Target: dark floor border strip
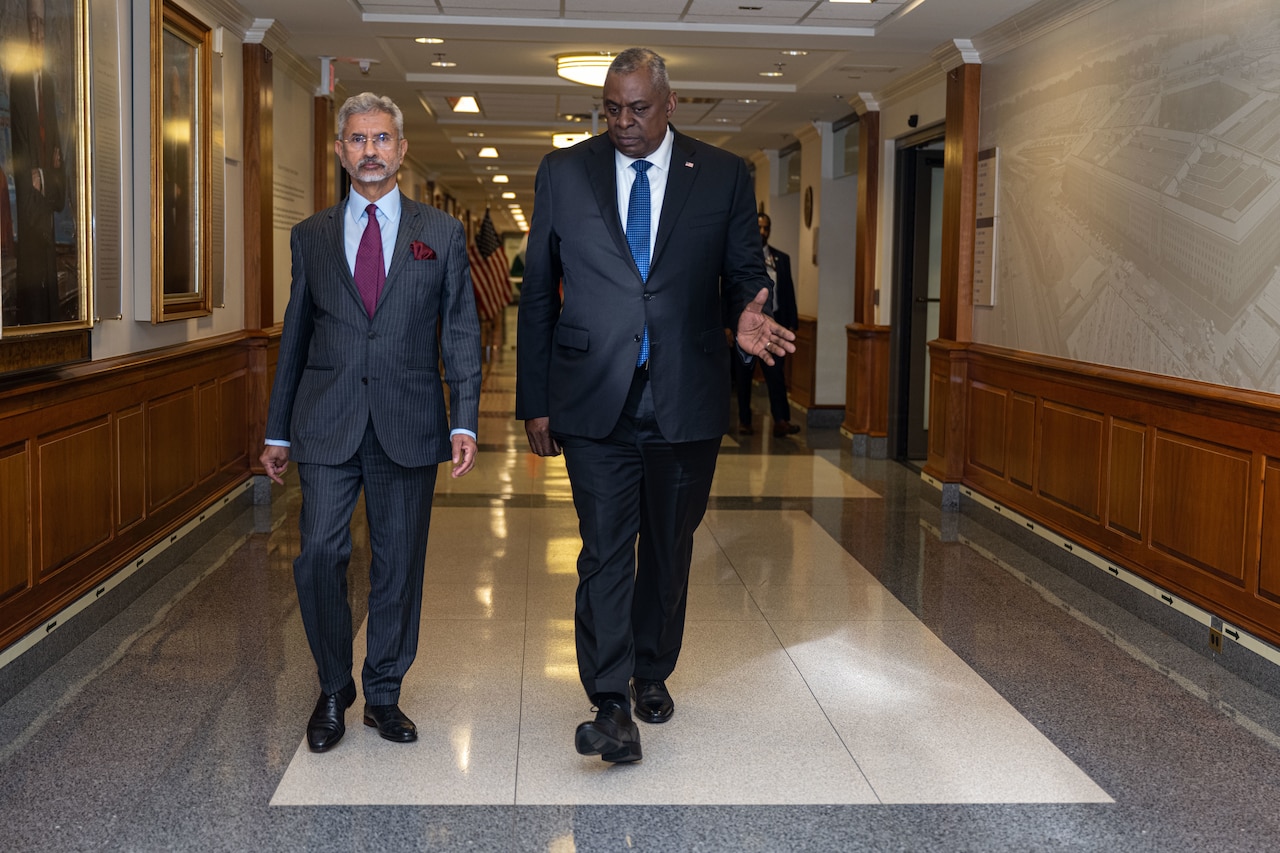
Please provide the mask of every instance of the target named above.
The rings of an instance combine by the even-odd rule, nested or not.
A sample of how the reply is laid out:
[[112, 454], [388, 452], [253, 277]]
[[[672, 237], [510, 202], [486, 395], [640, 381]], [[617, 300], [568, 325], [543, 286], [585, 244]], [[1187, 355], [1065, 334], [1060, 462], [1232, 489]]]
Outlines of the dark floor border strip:
[[[1275, 696], [1280, 697], [1280, 650], [1242, 629], [1119, 566], [1058, 532], [1023, 516], [1014, 510], [967, 487], [960, 487], [961, 496], [972, 503], [962, 508], [967, 514], [973, 506], [1008, 529], [1000, 535], [1015, 543], [1028, 536], [1051, 545], [1059, 557], [1051, 565], [1143, 620], [1163, 630], [1194, 652], [1207, 657], [1233, 674]], [[1208, 652], [1209, 628], [1223, 634], [1221, 652]], [[941, 491], [942, 483], [931, 476], [922, 472], [921, 481]]]

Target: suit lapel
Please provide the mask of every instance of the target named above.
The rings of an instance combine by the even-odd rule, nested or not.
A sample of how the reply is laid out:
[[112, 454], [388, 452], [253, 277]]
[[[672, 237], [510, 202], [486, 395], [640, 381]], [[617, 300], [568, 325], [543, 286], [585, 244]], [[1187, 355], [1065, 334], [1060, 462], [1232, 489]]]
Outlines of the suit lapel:
[[333, 268], [341, 270], [340, 276], [341, 284], [363, 309], [363, 300], [359, 292], [347, 260], [345, 245], [345, 217], [348, 199], [344, 199], [329, 210], [329, 220], [328, 227], [331, 239], [327, 240], [328, 250], [331, 254]]
[[[631, 259], [631, 254], [621, 223], [617, 200], [617, 180], [614, 149], [606, 134], [596, 138], [602, 142], [590, 146], [587, 167], [591, 186], [605, 226], [619, 251], [626, 258]], [[632, 259], [632, 268], [639, 278], [639, 271]]]
[[663, 248], [674, 229], [680, 214], [689, 196], [698, 171], [693, 147], [689, 144], [689, 138], [675, 131], [663, 204], [659, 220], [659, 225], [652, 253], [650, 267], [651, 271], [658, 262]]
[[379, 304], [381, 304], [399, 277], [411, 254], [409, 248], [410, 243], [419, 236], [419, 232], [422, 226], [420, 205], [401, 194], [401, 215], [392, 257], [387, 274]]

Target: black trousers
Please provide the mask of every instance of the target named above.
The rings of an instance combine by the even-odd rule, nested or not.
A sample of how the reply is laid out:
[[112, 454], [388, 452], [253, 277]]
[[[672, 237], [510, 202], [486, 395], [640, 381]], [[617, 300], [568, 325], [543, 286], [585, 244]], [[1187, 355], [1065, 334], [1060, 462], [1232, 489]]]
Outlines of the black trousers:
[[602, 440], [560, 435], [583, 542], [578, 561], [579, 583], [576, 596], [575, 633], [580, 678], [589, 698], [602, 693], [627, 694], [630, 677], [664, 680], [674, 671], [682, 643], [694, 532], [705, 514], [720, 442], [719, 438], [683, 443], [667, 443], [658, 429], [646, 370], [638, 369], [621, 416], [612, 433]]

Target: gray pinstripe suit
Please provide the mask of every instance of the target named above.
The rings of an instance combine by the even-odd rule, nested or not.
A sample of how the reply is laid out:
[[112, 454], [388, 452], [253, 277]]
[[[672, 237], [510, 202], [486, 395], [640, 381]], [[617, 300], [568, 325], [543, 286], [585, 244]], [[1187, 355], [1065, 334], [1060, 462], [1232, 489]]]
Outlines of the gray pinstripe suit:
[[[352, 548], [349, 521], [360, 491], [364, 488], [372, 554], [367, 654], [362, 677], [366, 703], [398, 703], [400, 682], [415, 656], [429, 518], [437, 464], [451, 459], [450, 427], [477, 431], [481, 368], [479, 328], [461, 223], [443, 212], [401, 196], [402, 214], [387, 277], [373, 319], [366, 313], [343, 251], [344, 202], [309, 218], [292, 229], [292, 280], [268, 417], [266, 438], [287, 440], [302, 483], [301, 552], [294, 565], [302, 617], [325, 693], [335, 693], [351, 682], [352, 622], [347, 596], [346, 570]], [[414, 259], [413, 242], [432, 247], [434, 259]], [[446, 413], [440, 361], [448, 376], [451, 409]]]

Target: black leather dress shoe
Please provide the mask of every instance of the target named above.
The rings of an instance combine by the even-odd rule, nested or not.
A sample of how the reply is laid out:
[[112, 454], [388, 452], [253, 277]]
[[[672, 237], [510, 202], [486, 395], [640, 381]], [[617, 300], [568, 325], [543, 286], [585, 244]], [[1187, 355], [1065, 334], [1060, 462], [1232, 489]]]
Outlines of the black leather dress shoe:
[[772, 430], [774, 437], [784, 437], [796, 434], [800, 432], [800, 427], [787, 421], [776, 421]]
[[583, 755], [601, 755], [603, 761], [618, 763], [638, 761], [642, 758], [638, 728], [623, 703], [612, 698], [601, 702], [595, 719], [578, 725], [575, 735], [575, 745], [577, 752]]
[[749, 424], [741, 424], [738, 429], [738, 433], [742, 435], [752, 435], [754, 432], [753, 427]]
[[674, 704], [664, 682], [660, 680], [650, 680], [633, 677], [632, 689], [635, 700], [635, 715], [637, 719], [649, 723], [664, 723], [672, 717], [674, 710]]
[[416, 725], [400, 710], [398, 704], [382, 705], [365, 704], [363, 721], [366, 726], [375, 727], [382, 738], [397, 742], [411, 742], [417, 739]]
[[353, 683], [334, 694], [321, 694], [307, 724], [307, 747], [313, 752], [324, 752], [339, 742], [345, 733], [345, 710], [352, 705], [356, 697], [356, 689]]

